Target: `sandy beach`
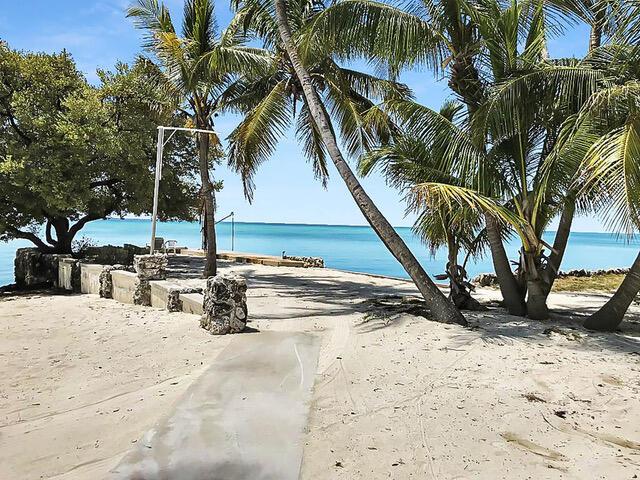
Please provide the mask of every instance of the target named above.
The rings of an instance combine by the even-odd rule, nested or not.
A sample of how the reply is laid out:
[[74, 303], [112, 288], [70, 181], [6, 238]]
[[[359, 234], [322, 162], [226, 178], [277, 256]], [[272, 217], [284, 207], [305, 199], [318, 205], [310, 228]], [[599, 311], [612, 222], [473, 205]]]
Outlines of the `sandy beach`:
[[[0, 478], [25, 478], [102, 479], [174, 403], [230, 343], [271, 331], [307, 332], [320, 337], [320, 348], [306, 430], [300, 479], [589, 478], [632, 478], [640, 472], [640, 310], [634, 305], [619, 334], [593, 334], [579, 327], [579, 318], [559, 314], [565, 309], [584, 315], [605, 301], [605, 294], [553, 294], [550, 303], [555, 313], [553, 321], [537, 322], [508, 316], [494, 306], [487, 312], [467, 313], [470, 328], [438, 324], [399, 310], [384, 297], [416, 295], [414, 287], [406, 281], [323, 269], [310, 269], [224, 264], [223, 271], [233, 270], [247, 278], [250, 325], [258, 334], [216, 337], [199, 328], [197, 316], [123, 304], [89, 295], [51, 295], [44, 292], [5, 296], [0, 299], [0, 374], [2, 381], [0, 396]], [[497, 291], [481, 290], [476, 296], [486, 302], [497, 298]]]

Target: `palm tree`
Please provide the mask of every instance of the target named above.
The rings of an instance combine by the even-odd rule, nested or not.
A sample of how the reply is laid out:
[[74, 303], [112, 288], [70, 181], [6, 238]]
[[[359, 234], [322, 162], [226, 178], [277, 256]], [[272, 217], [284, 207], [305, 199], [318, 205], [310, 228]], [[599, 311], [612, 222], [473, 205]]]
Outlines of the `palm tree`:
[[[366, 193], [339, 149], [335, 132], [328, 112], [317, 90], [317, 85], [298, 52], [298, 45], [303, 31], [296, 31], [295, 38], [289, 23], [287, 7], [284, 0], [275, 0], [275, 12], [269, 11], [269, 15], [276, 21], [272, 24], [277, 27], [278, 38], [276, 39], [272, 29], [270, 38], [281, 48], [292, 68], [296, 82], [302, 92], [301, 96], [312, 120], [313, 130], [320, 140], [361, 211], [371, 226], [396, 259], [401, 263], [420, 291], [429, 305], [436, 320], [466, 324], [466, 320], [453, 304], [446, 299], [393, 228]], [[311, 16], [318, 5], [313, 2], [290, 5], [292, 17], [296, 20]], [[259, 4], [258, 9], [264, 12], [263, 4]]]
[[[294, 125], [297, 139], [303, 144], [303, 153], [312, 165], [316, 177], [326, 183], [328, 177], [327, 152], [304, 97], [302, 87], [286, 51], [282, 48], [274, 13], [259, 2], [235, 2], [237, 10], [233, 23], [260, 37], [266, 46], [273, 50], [270, 67], [264, 75], [240, 79], [233, 86], [237, 94], [226, 106], [245, 116], [229, 137], [229, 164], [242, 175], [247, 196], [251, 201], [254, 187], [253, 178], [259, 166], [271, 157], [279, 140]], [[335, 121], [342, 141], [350, 156], [358, 156], [376, 145], [388, 142], [396, 129], [373, 99], [409, 98], [412, 94], [406, 85], [338, 65], [329, 53], [319, 53], [304, 63], [315, 87], [321, 95], [329, 113]], [[322, 10], [314, 2], [305, 0], [300, 7], [289, 13], [297, 31], [303, 31], [315, 14], [314, 9]]]
[[[627, 109], [627, 114], [623, 124], [613, 129], [596, 142], [585, 159], [586, 181], [587, 188], [599, 188], [610, 201], [608, 210], [615, 222], [628, 232], [640, 225], [640, 82], [635, 81], [607, 93], [615, 95], [616, 99], [610, 98], [607, 102], [609, 108]], [[585, 327], [590, 329], [612, 331], [618, 327], [630, 305], [640, 291], [640, 253], [619, 288], [607, 303], [585, 321]]]
[[[144, 46], [158, 60], [164, 75], [163, 84], [173, 96], [179, 109], [188, 119], [188, 126], [206, 130], [214, 130], [214, 118], [224, 107], [224, 99], [231, 94], [229, 88], [237, 76], [262, 71], [270, 61], [262, 50], [247, 47], [245, 37], [236, 26], [219, 32], [216, 25], [213, 0], [184, 0], [184, 16], [181, 36], [176, 32], [168, 8], [156, 0], [139, 0], [127, 10], [127, 16], [133, 18], [137, 27], [147, 31]], [[215, 201], [214, 188], [210, 175], [212, 165], [211, 142], [214, 148], [219, 149], [220, 141], [216, 134], [198, 133], [199, 164], [206, 250], [205, 277], [216, 275]]]
[[[330, 49], [338, 52], [342, 58], [349, 60], [360, 56], [387, 61], [392, 71], [399, 71], [403, 66], [426, 65], [438, 75], [445, 74], [449, 79], [449, 87], [467, 107], [469, 122], [487, 95], [487, 78], [483, 78], [483, 65], [491, 64], [483, 54], [483, 34], [476, 20], [481, 11], [499, 12], [501, 4], [493, 0], [426, 0], [410, 3], [406, 11], [394, 6], [368, 0], [346, 0], [335, 4], [316, 17], [306, 39], [307, 45], [319, 43]], [[502, 241], [503, 235], [498, 220], [487, 214], [486, 225], [493, 262], [505, 304], [510, 313], [523, 316], [526, 312], [524, 301], [525, 291], [514, 275]]]
[[[575, 184], [580, 187], [579, 196], [595, 210], [600, 210], [607, 223], [613, 230], [631, 236], [640, 226], [640, 68], [640, 46], [611, 45], [592, 60], [601, 68], [607, 68], [610, 78], [616, 79], [615, 83], [605, 85], [591, 96], [575, 120], [572, 131], [573, 142], [583, 146], [574, 153], [582, 161]], [[584, 327], [595, 330], [614, 331], [622, 321], [627, 310], [640, 291], [640, 253], [619, 288], [608, 302], [586, 320]]]
[[[562, 145], [556, 145], [565, 120], [585, 102], [591, 92], [595, 91], [602, 75], [593, 69], [583, 68], [571, 64], [552, 66], [546, 60], [544, 11], [540, 6], [533, 15], [515, 1], [510, 7], [482, 10], [474, 17], [483, 38], [483, 55], [491, 68], [486, 80], [486, 98], [474, 114], [467, 134], [462, 132], [449, 142], [444, 152], [458, 171], [467, 172], [471, 176], [463, 186], [430, 181], [418, 186], [427, 198], [453, 202], [488, 213], [493, 222], [498, 219], [509, 224], [521, 239], [522, 246], [517, 273], [522, 295], [526, 294], [526, 312], [532, 318], [542, 319], [548, 316], [546, 301], [556, 269], [552, 257], [546, 254], [547, 249], [561, 259], [561, 253], [546, 243], [542, 236], [547, 226], [563, 207], [572, 175], [572, 163], [563, 163]], [[545, 92], [538, 101], [521, 102], [523, 98], [532, 98], [540, 92]], [[556, 168], [549, 168], [549, 158], [555, 159]]]
[[[412, 190], [417, 185], [431, 181], [461, 185], [454, 172], [446, 169], [452, 165], [441, 161], [445, 155], [440, 150], [450, 139], [445, 138], [458, 133], [460, 122], [464, 123], [463, 105], [450, 100], [436, 113], [414, 102], [406, 102], [401, 107], [398, 101], [386, 108], [403, 114], [398, 125], [403, 134], [396, 136], [391, 144], [374, 149], [364, 155], [359, 162], [359, 172], [366, 176], [376, 168], [380, 168], [390, 186], [401, 189], [407, 193], [408, 209], [418, 215], [413, 230], [429, 248], [432, 255], [441, 248], [446, 246], [448, 257], [445, 273], [436, 278], [449, 280], [450, 292], [449, 297], [459, 309], [480, 309], [479, 303], [471, 297], [472, 286], [466, 279], [466, 264], [469, 257], [479, 255], [486, 243], [486, 237], [483, 225], [483, 217], [473, 210], [454, 203], [433, 201], [433, 197], [422, 198]], [[433, 136], [424, 129], [437, 129], [443, 141], [433, 141]], [[459, 255], [465, 249], [467, 253], [464, 262], [460, 263]]]
[[[308, 42], [313, 43], [314, 38], [321, 38], [326, 48], [339, 52], [342, 58], [351, 59], [360, 56], [386, 60], [394, 70], [410, 65], [425, 64], [439, 73], [448, 69], [449, 86], [468, 107], [469, 121], [473, 121], [481, 103], [487, 104], [491, 89], [494, 101], [498, 101], [494, 86], [522, 75], [523, 60], [531, 67], [547, 58], [545, 37], [548, 30], [559, 31], [568, 18], [580, 19], [591, 26], [591, 49], [597, 48], [605, 35], [610, 36], [614, 25], [626, 16], [620, 2], [608, 0], [526, 0], [507, 3], [494, 0], [419, 0], [405, 10], [369, 0], [347, 0], [337, 3], [316, 17]], [[495, 217], [490, 215], [485, 218], [493, 261], [506, 307], [512, 314], [526, 314], [527, 272], [539, 272], [543, 281], [532, 283], [533, 293], [529, 291], [531, 299], [536, 298], [541, 310], [533, 316], [546, 316], [545, 302], [563, 258], [576, 209], [575, 192], [567, 190], [563, 196], [557, 196], [555, 206], [549, 213], [561, 213], [559, 227], [549, 254], [526, 271], [522, 264], [517, 277], [512, 272]], [[547, 114], [543, 130], [538, 127], [538, 134], [544, 133], [542, 161], [553, 150], [563, 120], [580, 106], [575, 104], [568, 112], [556, 104], [553, 116]], [[528, 76], [525, 81], [528, 97], [512, 95], [515, 89], [504, 89], [505, 94], [511, 94], [511, 104], [527, 98], [532, 110], [549, 111], [548, 97], [555, 93], [565, 94], [570, 90], [551, 85], [550, 91], [539, 97], [545, 105], [534, 105], [536, 88], [546, 88], [547, 84], [539, 81], [535, 87]], [[527, 41], [530, 54], [514, 55], [518, 51], [514, 47]], [[572, 79], [569, 83], [580, 87], [578, 97], [584, 100], [589, 94], [580, 90], [586, 84]], [[488, 136], [474, 135], [477, 147], [488, 144]], [[512, 155], [521, 155], [528, 150], [517, 151], [518, 139], [512, 139]], [[521, 164], [537, 170], [530, 161], [520, 161]], [[564, 182], [571, 178], [571, 172], [565, 168]], [[563, 71], [558, 77], [572, 76], [572, 71]], [[529, 123], [521, 120], [521, 130], [525, 131]], [[638, 31], [637, 24], [631, 24], [629, 30]], [[530, 180], [543, 179], [532, 173]], [[518, 39], [517, 31], [528, 33]], [[499, 195], [499, 192], [484, 192], [490, 195]], [[594, 83], [583, 78], [592, 88]], [[505, 118], [513, 116], [510, 109]], [[534, 141], [529, 147], [541, 144]]]

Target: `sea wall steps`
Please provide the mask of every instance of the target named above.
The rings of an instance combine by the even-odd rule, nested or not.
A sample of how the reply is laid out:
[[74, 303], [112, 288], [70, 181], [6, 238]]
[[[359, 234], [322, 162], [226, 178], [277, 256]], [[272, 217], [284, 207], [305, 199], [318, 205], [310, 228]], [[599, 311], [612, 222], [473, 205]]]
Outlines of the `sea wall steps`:
[[167, 280], [162, 280], [149, 282], [151, 289], [151, 307], [163, 308], [171, 311], [168, 305], [171, 292], [181, 289], [179, 286]]
[[179, 297], [182, 303], [182, 310], [184, 313], [188, 313], [200, 316], [203, 314], [204, 295], [197, 293], [181, 293]]
[[[237, 263], [244, 263], [259, 264], [271, 266], [305, 267], [306, 263], [301, 260], [293, 260], [271, 255], [254, 254], [239, 252], [230, 252], [222, 251], [217, 254], [218, 259], [230, 261]], [[181, 254], [193, 256], [204, 256], [205, 254], [204, 250], [192, 249], [183, 249]]]
[[80, 271], [81, 293], [86, 294], [99, 294], [100, 288], [100, 275], [103, 270], [104, 265], [94, 264], [88, 264], [82, 263], [80, 266]]
[[135, 273], [121, 270], [112, 270], [111, 275], [113, 284], [112, 289], [112, 298], [117, 301], [128, 304], [134, 304], [134, 298], [138, 284], [139, 284], [138, 277]]
[[58, 269], [58, 276], [57, 287], [68, 291], [81, 292], [81, 282], [80, 265], [79, 261], [69, 256], [65, 257], [59, 258]]
[[[142, 305], [165, 309], [172, 312], [182, 312], [202, 317], [204, 312], [206, 280], [189, 276], [189, 272], [176, 271], [175, 265], [184, 262], [184, 257], [204, 256], [204, 251], [181, 248], [182, 252], [177, 255], [155, 254], [133, 255], [133, 265], [95, 263], [95, 255], [89, 259], [79, 260], [67, 255], [43, 254], [34, 249], [19, 249], [16, 258], [16, 278], [18, 286], [33, 287], [37, 286], [52, 287], [72, 292], [87, 294], [97, 294], [104, 298], [110, 298], [122, 303]], [[221, 251], [218, 255], [219, 259], [240, 263], [249, 263], [273, 266], [308, 267], [320, 267], [324, 265], [322, 259], [314, 257], [305, 257], [285, 258], [269, 255]], [[169, 258], [173, 258], [173, 270], [167, 269]], [[187, 270], [193, 270], [194, 266], [187, 260]], [[104, 251], [114, 258], [119, 258], [110, 250]], [[127, 248], [125, 253], [131, 256], [132, 248]], [[169, 271], [176, 278], [166, 278]]]

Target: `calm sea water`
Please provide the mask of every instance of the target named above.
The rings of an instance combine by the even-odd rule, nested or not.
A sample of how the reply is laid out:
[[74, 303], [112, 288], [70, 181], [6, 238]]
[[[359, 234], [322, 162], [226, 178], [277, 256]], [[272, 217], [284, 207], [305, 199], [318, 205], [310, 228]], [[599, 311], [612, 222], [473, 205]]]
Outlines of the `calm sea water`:
[[[235, 223], [235, 251], [279, 255], [284, 251], [291, 255], [323, 256], [328, 267], [346, 270], [402, 277], [408, 276], [369, 227], [289, 224]], [[639, 241], [628, 242], [606, 233], [572, 233], [562, 269], [566, 270], [576, 268], [594, 269], [630, 266], [640, 249]], [[97, 245], [131, 243], [139, 245], [147, 245], [150, 234], [150, 219], [110, 219], [89, 223], [79, 235], [91, 238]], [[200, 244], [200, 228], [197, 223], [179, 222], [170, 222], [158, 224], [158, 235], [166, 239], [176, 239], [180, 245], [198, 248]], [[408, 227], [399, 227], [398, 231], [429, 272], [433, 274], [442, 273], [446, 261], [446, 251], [439, 251], [433, 258]], [[13, 261], [16, 248], [32, 245], [25, 241], [15, 241], [7, 243], [0, 242], [0, 285], [13, 283]], [[231, 223], [222, 223], [217, 226], [218, 245], [220, 250], [231, 250]], [[469, 264], [468, 269], [471, 276], [493, 270], [489, 255]], [[517, 258], [518, 245], [514, 240], [507, 248], [510, 258]], [[545, 238], [550, 244], [553, 239], [553, 233], [548, 233]]]

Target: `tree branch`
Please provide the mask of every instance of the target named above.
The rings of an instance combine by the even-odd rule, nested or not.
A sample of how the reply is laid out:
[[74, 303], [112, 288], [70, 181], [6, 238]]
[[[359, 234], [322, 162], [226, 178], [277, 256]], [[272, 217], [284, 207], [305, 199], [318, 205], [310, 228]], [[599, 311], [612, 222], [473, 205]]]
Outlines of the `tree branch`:
[[11, 125], [15, 131], [23, 140], [28, 147], [32, 142], [31, 138], [26, 135], [19, 127], [16, 122], [15, 118], [7, 105], [5, 104], [6, 111], [1, 113], [8, 118]]
[[50, 244], [54, 246], [56, 246], [58, 242], [57, 241], [53, 239], [52, 234], [51, 236], [52, 223], [50, 219], [47, 219], [46, 230], [45, 228], [46, 241]]
[[80, 230], [89, 222], [103, 218], [111, 212], [109, 211], [103, 215], [93, 214], [88, 214], [77, 221], [74, 225], [69, 228], [69, 233], [73, 238], [77, 233]]
[[41, 251], [47, 252], [54, 251], [53, 247], [50, 246], [44, 243], [38, 236], [31, 232], [22, 231], [14, 227], [6, 226], [7, 230], [11, 232], [15, 238], [19, 238], [28, 240], [38, 247]]

